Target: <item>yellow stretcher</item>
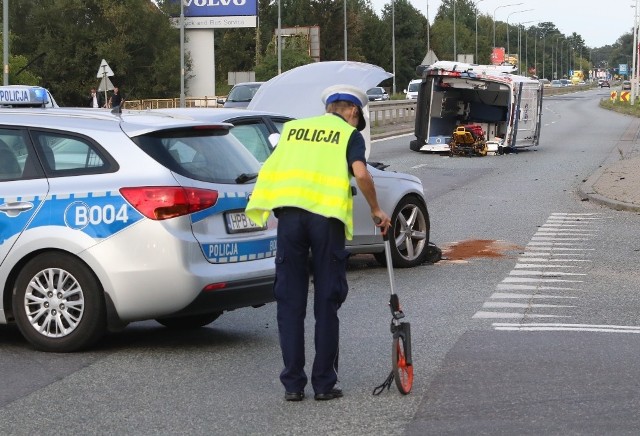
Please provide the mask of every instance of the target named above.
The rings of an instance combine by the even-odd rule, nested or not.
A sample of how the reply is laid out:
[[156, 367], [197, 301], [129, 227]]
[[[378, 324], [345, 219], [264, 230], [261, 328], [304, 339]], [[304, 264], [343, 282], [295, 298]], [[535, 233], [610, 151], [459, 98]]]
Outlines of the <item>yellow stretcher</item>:
[[452, 132], [452, 139], [449, 144], [451, 156], [457, 155], [460, 156], [471, 156], [475, 155], [480, 156], [486, 156], [488, 149], [486, 141], [484, 136], [484, 132], [477, 126], [467, 125], [469, 126], [459, 126]]

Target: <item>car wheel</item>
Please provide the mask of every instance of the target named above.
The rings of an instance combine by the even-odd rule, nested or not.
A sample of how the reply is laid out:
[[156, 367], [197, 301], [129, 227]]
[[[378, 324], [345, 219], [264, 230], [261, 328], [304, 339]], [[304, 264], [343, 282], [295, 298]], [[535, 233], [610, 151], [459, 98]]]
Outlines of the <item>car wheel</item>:
[[[391, 256], [394, 267], [405, 268], [413, 267], [421, 264], [425, 262], [428, 251], [430, 227], [430, 223], [427, 208], [423, 201], [414, 196], [409, 196], [402, 199], [398, 204], [392, 215], [391, 220], [393, 228], [393, 237], [390, 238]], [[386, 265], [385, 252], [380, 253], [375, 253], [374, 256], [380, 264]]]
[[35, 257], [24, 266], [18, 275], [13, 292], [12, 308], [16, 323], [23, 336], [39, 350], [58, 352], [71, 352], [85, 347], [96, 341], [106, 331], [106, 309], [102, 290], [95, 275], [84, 263], [71, 255], [49, 252]]
[[217, 319], [223, 312], [213, 312], [215, 313], [193, 315], [187, 316], [162, 318], [156, 319], [156, 321], [167, 328], [176, 329], [196, 329], [208, 325]]

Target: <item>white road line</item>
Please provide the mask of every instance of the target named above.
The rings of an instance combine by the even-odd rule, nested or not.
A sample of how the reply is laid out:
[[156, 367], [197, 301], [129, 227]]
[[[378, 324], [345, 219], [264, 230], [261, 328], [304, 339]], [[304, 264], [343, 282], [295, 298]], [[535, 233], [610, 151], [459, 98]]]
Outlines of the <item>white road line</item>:
[[554, 283], [558, 283], [562, 282], [569, 283], [582, 283], [582, 280], [572, 280], [558, 279], [536, 278], [514, 277], [507, 277], [503, 279], [503, 283], [522, 283], [533, 282]]
[[538, 228], [552, 228], [556, 227], [561, 228], [579, 228], [577, 229], [588, 227], [593, 227], [593, 223], [588, 222], [580, 223], [570, 223], [558, 222], [555, 222], [551, 223], [545, 223]]
[[499, 284], [496, 286], [496, 290], [553, 290], [582, 291], [582, 289], [578, 289], [570, 287], [543, 286], [537, 285], [513, 284]]
[[579, 233], [575, 232], [571, 233], [572, 232], [558, 231], [551, 231], [547, 232], [547, 231], [540, 230], [534, 234], [534, 237], [539, 237], [544, 236], [548, 237], [555, 236], [567, 237], [582, 236], [586, 236], [593, 237], [596, 235], [592, 233], [586, 233], [583, 231]]
[[[534, 241], [529, 243], [528, 242], [527, 247], [532, 246], [538, 246], [549, 247], [546, 249], [557, 249], [554, 247], [559, 246], [580, 246], [584, 244], [580, 244], [565, 242], [550, 242]], [[574, 249], [580, 249], [578, 248], [571, 248]]]
[[527, 276], [525, 275], [542, 276], [583, 276], [588, 275], [585, 273], [572, 273], [568, 272], [548, 271], [524, 270], [516, 271], [512, 270], [509, 274], [510, 275]]
[[531, 268], [582, 268], [582, 267], [575, 265], [567, 265], [549, 264], [527, 263], [517, 263], [514, 268], [518, 269]]
[[485, 302], [482, 307], [485, 308], [570, 308], [576, 306], [564, 305], [543, 304], [539, 303], [522, 303], [500, 302]]
[[578, 323], [580, 324], [556, 323], [529, 323], [525, 324], [501, 323], [496, 322], [491, 325], [496, 326], [506, 326], [504, 327], [513, 326], [542, 327], [553, 327], [584, 328], [595, 328], [618, 329], [631, 329], [640, 331], [640, 326], [613, 325], [599, 324], [595, 325]]
[[501, 312], [481, 311], [477, 311], [472, 318], [481, 319], [500, 318], [521, 319], [528, 318], [567, 318], [567, 316], [552, 315], [534, 314], [513, 313]]
[[534, 236], [530, 239], [533, 241], [587, 241], [591, 239], [589, 238], [567, 237], [560, 237], [540, 236]]
[[593, 262], [589, 259], [565, 259], [567, 258], [559, 259], [538, 258], [536, 257], [524, 257], [522, 258], [518, 258], [519, 263], [520, 262], [540, 262], [544, 263], [551, 262], [551, 263], [556, 262]]
[[636, 326], [597, 325], [581, 324], [562, 324], [550, 323], [546, 324], [542, 323], [513, 324], [507, 323], [491, 323], [495, 330], [506, 331], [556, 331], [591, 332], [618, 333], [631, 333], [640, 334], [640, 327]]
[[566, 299], [575, 299], [579, 297], [569, 296], [546, 295], [544, 294], [525, 294], [513, 293], [499, 292], [495, 292], [489, 297], [492, 299], [553, 299], [557, 298]]
[[[522, 256], [547, 256], [556, 257], [577, 256], [586, 256], [587, 253], [553, 253], [541, 251], [537, 251], [533, 250], [535, 251], [526, 251], [520, 254]], [[564, 259], [556, 259], [560, 261]]]
[[552, 227], [546, 227], [544, 228], [542, 227], [538, 229], [537, 233], [543, 232], [544, 233], [554, 232], [573, 233], [578, 233], [587, 231], [597, 233], [597, 230], [590, 228], [591, 227], [585, 228], [574, 228]]
[[602, 216], [602, 214], [593, 212], [591, 213], [582, 213], [584, 212], [577, 213], [557, 212], [553, 213], [551, 213], [551, 216]]
[[550, 246], [550, 244], [540, 244], [536, 243], [536, 245], [542, 245], [540, 246], [535, 246], [527, 247], [526, 250], [531, 251], [549, 250], [552, 251], [593, 251], [596, 249], [590, 248], [578, 248], [558, 247]]

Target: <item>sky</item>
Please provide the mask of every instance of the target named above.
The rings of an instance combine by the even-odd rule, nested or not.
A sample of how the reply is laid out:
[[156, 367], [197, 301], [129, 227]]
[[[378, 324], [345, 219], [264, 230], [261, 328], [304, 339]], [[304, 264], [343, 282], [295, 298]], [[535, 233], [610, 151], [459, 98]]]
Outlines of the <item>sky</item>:
[[[568, 35], [575, 33], [581, 35], [587, 47], [595, 48], [613, 44], [625, 33], [630, 33], [634, 25], [634, 10], [633, 6], [637, 0], [606, 0], [600, 3], [562, 0], [482, 0], [476, 2], [479, 13], [494, 17], [495, 11], [495, 20], [512, 24], [528, 22], [525, 26], [534, 26], [538, 22], [552, 22], [563, 34]], [[409, 0], [410, 3], [426, 17], [428, 12], [428, 18], [432, 23], [441, 4], [441, 0]], [[378, 14], [390, 0], [371, 0], [374, 9]], [[505, 6], [517, 3], [523, 4], [515, 6]], [[533, 11], [519, 12], [529, 9]]]

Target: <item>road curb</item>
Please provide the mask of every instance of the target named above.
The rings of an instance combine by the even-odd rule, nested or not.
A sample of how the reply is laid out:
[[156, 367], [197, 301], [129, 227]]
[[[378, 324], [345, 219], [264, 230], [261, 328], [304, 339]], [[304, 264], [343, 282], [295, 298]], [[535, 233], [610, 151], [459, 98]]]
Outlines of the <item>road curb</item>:
[[593, 188], [594, 185], [608, 167], [606, 166], [602, 166], [595, 172], [584, 182], [578, 187], [578, 194], [581, 199], [605, 206], [615, 210], [629, 211], [634, 212], [640, 212], [640, 206], [635, 204], [621, 201], [609, 198], [597, 193]]

